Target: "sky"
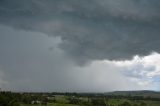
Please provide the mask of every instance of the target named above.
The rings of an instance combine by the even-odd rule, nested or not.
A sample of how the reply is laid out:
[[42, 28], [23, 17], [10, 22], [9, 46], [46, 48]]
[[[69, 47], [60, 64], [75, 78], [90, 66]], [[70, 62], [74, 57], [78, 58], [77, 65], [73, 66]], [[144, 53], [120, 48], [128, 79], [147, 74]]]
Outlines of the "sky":
[[41, 92], [104, 92], [122, 90], [153, 90], [160, 91], [160, 31], [160, 0], [0, 0], [0, 88], [3, 90]]

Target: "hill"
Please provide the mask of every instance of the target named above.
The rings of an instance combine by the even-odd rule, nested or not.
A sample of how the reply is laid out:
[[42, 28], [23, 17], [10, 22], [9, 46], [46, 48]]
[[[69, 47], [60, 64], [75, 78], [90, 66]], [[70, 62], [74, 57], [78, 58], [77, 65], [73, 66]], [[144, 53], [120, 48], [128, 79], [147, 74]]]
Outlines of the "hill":
[[105, 95], [109, 95], [122, 96], [138, 96], [149, 97], [156, 98], [160, 98], [160, 92], [156, 91], [143, 90], [141, 91], [117, 91], [106, 93], [105, 94]]

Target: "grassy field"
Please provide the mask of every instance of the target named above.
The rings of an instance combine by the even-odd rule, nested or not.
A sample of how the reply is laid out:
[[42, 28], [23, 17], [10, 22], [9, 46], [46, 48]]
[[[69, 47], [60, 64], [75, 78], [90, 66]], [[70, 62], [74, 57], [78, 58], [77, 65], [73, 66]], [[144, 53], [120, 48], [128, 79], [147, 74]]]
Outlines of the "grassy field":
[[[48, 103], [47, 106], [79, 106], [77, 105], [67, 104], [55, 103]], [[21, 104], [21, 106], [44, 106], [42, 105], [35, 105], [25, 104]]]
[[70, 102], [67, 100], [67, 96], [59, 95], [57, 96], [55, 96], [56, 101], [59, 103], [66, 104]]
[[[47, 106], [78, 106], [80, 105], [67, 104], [53, 103], [48, 103]], [[144, 102], [148, 104], [145, 106], [160, 106], [160, 102], [159, 102], [148, 101]], [[109, 106], [118, 106], [119, 103], [123, 103], [121, 101], [119, 102], [113, 101], [115, 102], [109, 103]], [[140, 102], [131, 102], [132, 106], [142, 106], [140, 104]], [[25, 104], [21, 104], [21, 106], [44, 106], [42, 105], [35, 105]], [[135, 104], [136, 104], [137, 105], [135, 105]]]
[[120, 104], [121, 104], [126, 101], [130, 103], [131, 104], [133, 105], [131, 106], [138, 105], [136, 106], [141, 106], [141, 103], [146, 103], [146, 106], [160, 106], [160, 101], [150, 101], [146, 100], [148, 101], [141, 100], [133, 101], [134, 100], [130, 101], [132, 100], [122, 99], [110, 99], [108, 102], [109, 105], [118, 106]]
[[[140, 100], [136, 101], [124, 99], [109, 99], [107, 103], [109, 104], [106, 106], [118, 106], [120, 104], [124, 103], [126, 101], [130, 103], [131, 104], [133, 105], [131, 106], [141, 106], [141, 103], [146, 103], [146, 106], [160, 106], [160, 101], [146, 101]], [[48, 103], [47, 106], [82, 106], [80, 105], [69, 104], [67, 103], [68, 101], [64, 99], [67, 97], [58, 97], [59, 103]], [[21, 104], [21, 106], [44, 106], [42, 105], [35, 105], [25, 104]]]
[[[70, 93], [20, 93], [4, 92], [0, 92], [0, 106], [160, 106], [160, 96], [157, 96], [159, 93], [158, 91], [156, 95], [156, 92], [145, 91], [139, 92], [135, 91], [137, 92], [128, 92], [123, 94], [123, 92], [120, 92], [119, 91], [117, 96], [114, 91], [114, 94], [107, 95], [101, 94], [88, 94], [80, 93], [82, 94]], [[155, 96], [152, 97], [153, 94], [154, 96], [155, 94], [157, 98], [155, 98]], [[149, 94], [151, 96], [145, 96]], [[35, 103], [40, 103], [38, 104], [33, 104]], [[120, 93], [122, 94], [120, 95], [119, 93]], [[139, 96], [134, 96], [137, 95]], [[40, 105], [43, 104], [45, 105]]]

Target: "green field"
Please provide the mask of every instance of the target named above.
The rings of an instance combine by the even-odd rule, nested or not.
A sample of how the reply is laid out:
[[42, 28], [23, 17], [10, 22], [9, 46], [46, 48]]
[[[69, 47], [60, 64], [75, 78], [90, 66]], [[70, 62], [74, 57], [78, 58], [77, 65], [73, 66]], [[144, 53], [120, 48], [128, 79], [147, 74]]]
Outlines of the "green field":
[[[106, 102], [106, 106], [120, 106], [118, 105], [125, 103], [123, 102], [127, 102], [131, 104], [131, 106], [160, 106], [160, 101], [156, 101], [142, 100], [135, 100], [121, 99], [108, 99]], [[57, 103], [47, 103], [47, 106], [84, 106], [80, 104], [69, 104], [69, 101], [67, 100], [67, 96], [56, 96], [56, 99]], [[44, 106], [42, 105], [37, 105], [25, 104], [21, 104], [21, 106]], [[82, 99], [84, 98], [80, 98], [85, 101], [86, 101], [86, 98]], [[144, 103], [147, 105], [142, 105], [142, 103]]]
[[[67, 104], [55, 103], [48, 103], [47, 106], [77, 106], [79, 105]], [[42, 105], [37, 105], [25, 104], [21, 104], [21, 106], [44, 106]]]
[[[115, 95], [115, 93], [111, 95], [97, 94], [87, 94], [65, 93], [61, 94], [55, 93], [17, 93], [5, 92], [1, 92], [0, 95], [0, 106], [160, 106], [160, 99], [158, 94], [158, 96], [156, 95], [157, 98], [153, 98], [156, 96], [152, 96], [153, 94], [149, 96], [147, 96], [142, 92], [136, 94], [141, 94], [143, 93], [143, 95], [137, 96], [133, 96], [129, 93], [125, 94], [125, 96], [121, 94]], [[133, 94], [136, 95], [135, 91]], [[151, 94], [151, 92], [148, 93]], [[122, 93], [121, 91], [120, 93]], [[145, 92], [146, 93], [146, 90]]]

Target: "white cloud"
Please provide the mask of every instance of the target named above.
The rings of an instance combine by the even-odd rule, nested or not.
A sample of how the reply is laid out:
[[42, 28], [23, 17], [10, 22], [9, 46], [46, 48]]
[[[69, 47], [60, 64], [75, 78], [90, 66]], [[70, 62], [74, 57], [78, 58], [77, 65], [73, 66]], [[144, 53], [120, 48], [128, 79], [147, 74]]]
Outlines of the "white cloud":
[[[117, 61], [112, 61], [112, 63], [116, 65], [118, 68], [119, 66], [119, 71], [120, 71], [130, 80], [137, 83], [138, 85], [148, 87], [146, 86], [150, 87], [153, 86], [155, 78], [158, 77], [160, 77], [160, 54], [155, 52], [147, 56], [141, 57], [137, 55], [138, 56], [133, 56], [135, 57], [131, 60]], [[108, 60], [107, 62], [109, 62]]]

